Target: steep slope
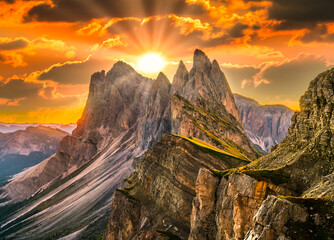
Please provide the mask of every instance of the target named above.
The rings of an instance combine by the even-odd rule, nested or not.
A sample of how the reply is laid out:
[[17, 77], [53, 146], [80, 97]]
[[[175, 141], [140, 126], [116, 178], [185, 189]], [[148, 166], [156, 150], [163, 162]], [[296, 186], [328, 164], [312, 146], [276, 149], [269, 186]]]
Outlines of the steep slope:
[[181, 61], [173, 80], [171, 91], [172, 96], [171, 105], [171, 111], [172, 133], [199, 138], [216, 146], [223, 149], [236, 148], [248, 158], [253, 159], [259, 156], [254, 149], [246, 136], [240, 120], [240, 114], [235, 104], [234, 99], [227, 81], [216, 60], [211, 63], [207, 56], [201, 51], [197, 49], [194, 54], [193, 61], [193, 67], [189, 74], [182, 61]]
[[189, 74], [181, 60], [171, 87], [171, 130], [173, 134], [167, 134], [147, 152], [137, 166], [135, 171], [124, 183], [122, 189], [116, 191], [113, 201], [112, 211], [106, 232], [106, 239], [187, 239], [190, 231], [190, 218], [192, 206], [192, 200], [195, 196], [196, 179], [199, 169], [203, 167], [213, 169], [226, 169], [243, 166], [251, 161], [247, 158], [255, 158], [257, 154], [246, 136], [241, 124], [239, 114], [229, 87], [225, 77], [216, 61], [210, 62], [207, 56], [200, 50], [195, 50], [193, 67]]
[[[98, 236], [102, 231], [99, 227], [95, 228], [88, 225], [99, 226], [103, 228], [106, 215], [109, 211], [111, 198], [115, 188], [119, 186], [120, 182], [132, 172], [134, 161], [138, 157], [164, 133], [170, 129], [169, 122], [161, 116], [168, 115], [164, 107], [169, 98], [169, 82], [162, 73], [156, 81], [142, 77], [128, 65], [122, 62], [117, 62], [107, 74], [103, 71], [92, 75], [89, 94], [85, 109], [77, 127], [73, 132], [72, 136], [65, 137], [60, 144], [59, 151], [54, 155], [1, 189], [1, 195], [4, 207], [0, 209], [1, 223], [0, 237], [5, 236], [9, 239], [29, 239], [58, 238], [77, 232], [75, 237], [80, 238], [80, 234]], [[19, 203], [7, 205], [30, 197], [34, 197]], [[145, 125], [148, 120], [151, 124]]]
[[282, 105], [261, 105], [254, 100], [234, 93], [234, 98], [237, 106], [240, 112], [241, 121], [250, 140], [254, 146], [259, 147], [262, 151], [269, 152], [272, 146], [277, 144], [283, 140], [288, 133], [288, 129], [291, 123], [291, 118], [294, 112], [290, 109]]
[[[180, 239], [199, 240], [222, 239], [227, 240], [244, 239], [248, 240], [301, 239], [334, 239], [334, 186], [333, 167], [334, 79], [334, 68], [321, 74], [311, 82], [309, 88], [300, 100], [301, 112], [294, 114], [288, 135], [276, 148], [272, 153], [246, 165], [240, 161], [245, 159], [234, 156], [238, 162], [229, 162], [225, 152], [219, 154], [215, 147], [193, 138], [178, 136], [166, 136], [147, 153], [134, 172], [115, 195], [113, 201], [113, 209], [105, 235], [105, 239]], [[184, 140], [191, 142], [193, 146], [188, 146]], [[171, 143], [175, 141], [180, 150]], [[180, 137], [182, 140], [172, 139], [174, 137]], [[200, 150], [191, 148], [200, 146]], [[189, 167], [184, 167], [184, 163]]]
[[308, 89], [300, 99], [300, 104], [301, 112], [293, 114], [292, 122], [287, 136], [277, 147], [271, 154], [262, 158], [255, 164], [256, 168], [281, 168], [292, 178], [296, 191], [300, 192], [304, 191], [312, 185], [320, 181], [325, 176], [332, 173], [334, 169], [334, 161], [333, 163], [334, 154], [333, 150], [334, 144], [334, 140], [333, 136], [334, 130], [334, 113], [333, 109], [334, 101], [334, 68], [318, 75], [310, 84]]
[[192, 200], [195, 196], [195, 185], [198, 172], [201, 167], [223, 169], [243, 166], [249, 162], [243, 159], [225, 154], [218, 149], [206, 144], [203, 147], [200, 140], [192, 141], [186, 138], [175, 135], [165, 134], [162, 139], [149, 150], [138, 164], [135, 171], [124, 183], [122, 189], [116, 191], [113, 202], [111, 215], [106, 233], [106, 239], [166, 239], [163, 237], [168, 237], [172, 239], [187, 239], [190, 229], [190, 225], [189, 221], [192, 207]]
[[57, 129], [41, 126], [29, 127], [25, 130], [20, 130], [10, 133], [0, 133], [0, 184], [4, 183], [7, 180], [13, 175], [18, 173], [27, 168], [36, 165], [56, 152], [58, 148], [61, 139], [69, 133]]

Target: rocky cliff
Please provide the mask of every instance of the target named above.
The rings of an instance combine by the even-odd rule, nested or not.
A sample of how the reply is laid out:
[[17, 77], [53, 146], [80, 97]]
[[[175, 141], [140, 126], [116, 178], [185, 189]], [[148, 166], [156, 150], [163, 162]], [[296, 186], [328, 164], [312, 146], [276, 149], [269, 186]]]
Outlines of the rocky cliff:
[[283, 140], [288, 133], [288, 129], [291, 123], [291, 118], [294, 112], [286, 106], [280, 105], [261, 105], [254, 100], [234, 93], [234, 98], [237, 106], [240, 112], [241, 121], [246, 132], [250, 140], [256, 148], [261, 148], [259, 149], [266, 152], [270, 152], [271, 147], [277, 144]]
[[[59, 151], [54, 155], [1, 189], [1, 226], [0, 235], [10, 239], [14, 237], [24, 239], [58, 238], [65, 236], [79, 239], [100, 234], [109, 213], [111, 197], [124, 178], [128, 177], [133, 170], [133, 166], [139, 161], [138, 168], [142, 165], [138, 178], [131, 176], [138, 185], [138, 194], [144, 194], [146, 190], [141, 186], [162, 186], [169, 181], [168, 189], [161, 191], [156, 188], [155, 193], [148, 191], [148, 196], [158, 196], [161, 204], [166, 196], [176, 197], [179, 193], [180, 206], [186, 211], [182, 218], [169, 218], [177, 222], [183, 235], [188, 233], [190, 224], [181, 227], [191, 212], [191, 205], [188, 201], [195, 196], [194, 186], [198, 170], [202, 167], [228, 168], [242, 166], [258, 156], [245, 134], [234, 99], [225, 77], [216, 61], [211, 62], [202, 51], [196, 50], [194, 56], [194, 64], [189, 74], [182, 61], [171, 86], [165, 74], [160, 73], [156, 80], [147, 79], [138, 74], [127, 63], [117, 62], [107, 74], [103, 71], [92, 75], [87, 103], [84, 111], [72, 135], [64, 138], [60, 144]], [[145, 164], [150, 153], [142, 154], [151, 147], [156, 160], [162, 159], [160, 163]], [[177, 157], [182, 153], [192, 152], [199, 148], [203, 152], [201, 160], [193, 154]], [[157, 211], [166, 210], [177, 210], [177, 206], [166, 204], [162, 206], [157, 204]], [[161, 177], [152, 184], [146, 180], [146, 174], [152, 174], [152, 179], [156, 177], [156, 173], [161, 173]], [[153, 146], [161, 137], [164, 144], [156, 150]], [[162, 155], [158, 152], [165, 148], [169, 150], [171, 155]], [[186, 144], [183, 149], [178, 146], [178, 142]], [[169, 164], [170, 159], [174, 159], [177, 165]], [[173, 177], [174, 172], [179, 172], [178, 177]], [[177, 134], [163, 136], [167, 132]], [[195, 158], [198, 163], [194, 163], [190, 158]], [[180, 200], [186, 196], [185, 202]]]
[[[1, 190], [1, 224], [0, 237], [28, 239], [57, 238], [73, 234], [78, 237], [82, 235], [89, 235], [96, 236], [100, 234], [104, 225], [105, 218], [109, 211], [112, 194], [124, 178], [128, 177], [133, 170], [133, 165], [138, 157], [165, 133], [170, 131], [169, 112], [168, 108], [170, 83], [164, 75], [160, 74], [157, 80], [148, 79], [136, 73], [134, 69], [125, 63], [117, 62], [107, 74], [103, 71], [93, 74], [91, 80], [88, 99], [83, 113], [73, 134], [62, 139], [57, 153], [5, 186]], [[28, 225], [25, 219], [30, 218]]]
[[248, 158], [253, 159], [259, 156], [254, 149], [246, 136], [240, 120], [240, 114], [237, 108], [231, 91], [225, 76], [221, 70], [216, 60], [211, 62], [207, 56], [201, 50], [196, 50], [194, 54], [193, 63], [193, 67], [189, 73], [181, 61], [174, 77], [171, 92], [172, 97], [171, 102], [171, 111], [172, 133], [199, 138], [216, 146], [225, 149], [230, 147], [237, 148]]
[[[199, 140], [180, 136], [166, 136], [149, 151], [138, 165], [136, 170], [117, 192], [113, 198], [112, 212], [105, 235], [105, 239], [234, 239], [260, 240], [283, 239], [334, 239], [334, 217], [333, 139], [334, 69], [321, 74], [311, 82], [309, 88], [300, 100], [301, 112], [294, 114], [288, 135], [270, 154], [248, 164], [236, 155], [233, 162], [225, 155], [217, 155], [207, 151], [215, 149]], [[174, 141], [183, 151], [168, 147]], [[190, 141], [193, 145], [188, 145], [184, 140]], [[206, 166], [200, 164], [203, 158]], [[185, 162], [187, 166], [186, 170], [182, 167]], [[190, 171], [195, 166], [197, 171]], [[174, 137], [183, 138], [178, 140]]]

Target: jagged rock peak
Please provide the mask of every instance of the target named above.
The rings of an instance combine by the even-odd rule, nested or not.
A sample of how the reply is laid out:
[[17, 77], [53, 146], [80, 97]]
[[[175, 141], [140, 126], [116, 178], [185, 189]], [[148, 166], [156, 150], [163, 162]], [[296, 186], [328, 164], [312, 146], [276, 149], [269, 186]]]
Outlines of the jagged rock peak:
[[207, 56], [204, 52], [198, 49], [196, 49], [194, 53], [193, 60], [193, 68], [200, 71], [205, 71], [206, 73], [210, 72], [212, 64], [211, 63], [211, 62]]
[[131, 66], [127, 63], [123, 61], [119, 61], [115, 63], [112, 68], [111, 71], [122, 70], [135, 71], [132, 66]]
[[176, 92], [184, 87], [189, 79], [189, 73], [187, 69], [182, 60], [181, 60], [178, 67], [175, 75], [174, 76], [172, 84], [172, 94], [175, 94]]
[[170, 84], [170, 82], [166, 75], [164, 73], [160, 72], [156, 80], [156, 83], [160, 86], [169, 86]]

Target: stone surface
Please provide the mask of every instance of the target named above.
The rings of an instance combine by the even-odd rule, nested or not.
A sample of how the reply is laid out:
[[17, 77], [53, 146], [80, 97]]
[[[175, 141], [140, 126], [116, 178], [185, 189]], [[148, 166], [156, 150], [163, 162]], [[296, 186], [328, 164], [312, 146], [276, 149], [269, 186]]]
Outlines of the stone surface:
[[262, 150], [266, 152], [270, 152], [271, 147], [277, 144], [283, 140], [288, 133], [288, 129], [291, 123], [291, 118], [294, 112], [290, 109], [282, 105], [261, 105], [254, 100], [234, 93], [235, 102], [240, 112], [241, 118], [242, 123], [249, 138], [254, 145]]
[[[106, 221], [106, 217], [109, 213], [112, 194], [119, 185], [132, 171], [137, 158], [165, 133], [169, 131], [170, 125], [166, 109], [169, 99], [169, 80], [161, 73], [157, 80], [148, 79], [140, 75], [130, 66], [122, 62], [117, 62], [107, 74], [103, 71], [92, 75], [87, 103], [81, 118], [73, 134], [62, 139], [58, 152], [52, 156], [2, 188], [0, 192], [1, 201], [0, 206], [0, 223], [5, 225], [0, 231], [0, 236], [14, 236], [22, 238], [39, 239], [51, 236], [58, 238], [69, 235], [76, 231], [80, 230], [76, 235], [77, 240], [89, 236], [96, 237], [103, 232]], [[14, 203], [28, 198], [33, 197], [22, 204], [18, 203], [11, 206], [16, 211], [8, 212], [9, 203]], [[12, 229], [10, 221], [17, 220], [16, 228]], [[29, 224], [24, 223], [29, 218]]]
[[202, 51], [196, 49], [193, 59], [193, 67], [189, 73], [181, 61], [172, 82], [171, 91], [172, 96], [171, 103], [171, 129], [172, 133], [188, 136], [195, 137], [210, 143], [220, 148], [225, 149], [226, 145], [240, 148], [239, 150], [251, 160], [259, 156], [253, 148], [246, 135], [240, 121], [240, 114], [237, 108], [231, 91], [225, 76], [215, 59], [212, 63], [209, 59]]
[[215, 212], [216, 192], [219, 182], [219, 178], [213, 175], [212, 172], [207, 169], [201, 168], [199, 172], [197, 177], [195, 190], [196, 192], [196, 196], [193, 201], [192, 206], [192, 212], [190, 218], [191, 231], [188, 240], [197, 240], [214, 239], [216, 235], [217, 230], [217, 226], [215, 220]]
[[[130, 198], [133, 198], [140, 202], [141, 208], [140, 223], [145, 219], [149, 219], [150, 224], [144, 233], [151, 236], [156, 235], [160, 232], [163, 236], [176, 236], [181, 239], [187, 239], [190, 231], [190, 223], [189, 221], [192, 210], [192, 201], [195, 196], [197, 191], [200, 195], [199, 199], [199, 210], [204, 211], [203, 216], [210, 212], [210, 207], [213, 206], [212, 201], [214, 197], [214, 186], [210, 187], [211, 190], [207, 190], [202, 184], [215, 182], [218, 183], [218, 179], [204, 175], [201, 177], [197, 178], [198, 173], [201, 168], [217, 168], [224, 169], [232, 167], [242, 166], [246, 162], [223, 155], [220, 158], [211, 154], [187, 140], [167, 133], [163, 138], [156, 143], [145, 155], [143, 159], [137, 165], [136, 170], [125, 183], [121, 191], [126, 192]], [[108, 238], [111, 235], [118, 239], [118, 233], [124, 231], [121, 227], [106, 233]], [[135, 239], [139, 238], [143, 233], [138, 224]], [[114, 212], [120, 212], [123, 210], [118, 208], [112, 211], [111, 219], [114, 219]], [[210, 196], [205, 198], [206, 191], [210, 191]], [[120, 206], [125, 206], [128, 204], [124, 203]], [[196, 181], [198, 187], [196, 191]], [[121, 218], [121, 222], [126, 221]]]
[[291, 183], [299, 194], [306, 190], [313, 185], [321, 181], [323, 177], [332, 173], [334, 169], [334, 164], [333, 160], [334, 156], [334, 139], [333, 135], [334, 131], [334, 113], [333, 109], [334, 101], [334, 68], [318, 75], [310, 84], [308, 89], [300, 99], [301, 112], [295, 113], [292, 118], [292, 122], [287, 136], [275, 149], [272, 153], [262, 158], [253, 165], [257, 168], [283, 168], [285, 173], [291, 176]]

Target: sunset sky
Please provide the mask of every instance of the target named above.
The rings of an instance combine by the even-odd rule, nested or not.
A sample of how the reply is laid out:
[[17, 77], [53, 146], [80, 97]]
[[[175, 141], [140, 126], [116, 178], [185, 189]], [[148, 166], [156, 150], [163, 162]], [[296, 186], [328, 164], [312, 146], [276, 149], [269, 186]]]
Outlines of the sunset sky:
[[[283, 104], [298, 111], [299, 98], [305, 91], [309, 83], [319, 73], [334, 66], [334, 0], [328, 0], [200, 0], [48, 0], [44, 1], [0, 0], [0, 122], [16, 122], [67, 123], [76, 122], [81, 115], [88, 93], [88, 87], [91, 74], [104, 69], [109, 70], [116, 61], [122, 60], [132, 65], [135, 69], [140, 70], [138, 62], [142, 55], [149, 53], [159, 54], [167, 62], [162, 70], [168, 77], [172, 81], [178, 62], [182, 59], [191, 69], [193, 52], [197, 47], [207, 53], [211, 60], [216, 59], [227, 77], [233, 92], [252, 98], [263, 104]], [[145, 76], [155, 78], [159, 72], [138, 71]]]

